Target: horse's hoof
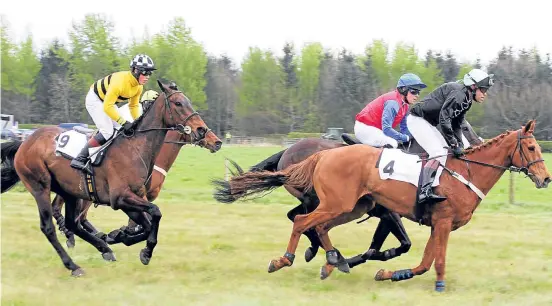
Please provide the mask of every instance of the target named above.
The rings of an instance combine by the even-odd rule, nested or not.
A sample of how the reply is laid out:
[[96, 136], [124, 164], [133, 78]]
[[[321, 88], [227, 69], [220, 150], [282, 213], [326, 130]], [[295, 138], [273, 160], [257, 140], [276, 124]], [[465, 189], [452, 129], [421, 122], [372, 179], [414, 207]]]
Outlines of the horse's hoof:
[[306, 262], [310, 262], [317, 254], [318, 250], [318, 248], [314, 248], [311, 246], [307, 248], [305, 252], [305, 260]]
[[384, 269], [380, 269], [376, 274], [374, 278], [377, 281], [384, 281], [383, 275], [385, 271]]
[[325, 265], [321, 267], [320, 274], [320, 279], [323, 280], [329, 277], [331, 274], [333, 270], [333, 266], [328, 264], [325, 264]]
[[116, 261], [116, 260], [115, 256], [113, 252], [105, 252], [107, 253], [102, 253], [102, 256], [104, 260], [109, 261]]
[[338, 270], [344, 273], [350, 273], [350, 268], [347, 262], [345, 261], [341, 261], [337, 266]]
[[74, 237], [70, 237], [72, 238], [68, 238], [68, 240], [66, 242], [67, 247], [72, 249], [73, 247], [74, 249], [75, 243]]
[[78, 269], [72, 271], [71, 274], [73, 277], [77, 277], [84, 276], [85, 274], [84, 270], [82, 268], [78, 268]]
[[275, 264], [275, 261], [273, 260], [272, 259], [269, 263], [268, 269], [268, 273], [272, 273], [278, 270], [278, 269]]
[[141, 262], [145, 265], [148, 265], [150, 261], [151, 257], [145, 252], [147, 251], [146, 249], [142, 249], [140, 253], [140, 258]]

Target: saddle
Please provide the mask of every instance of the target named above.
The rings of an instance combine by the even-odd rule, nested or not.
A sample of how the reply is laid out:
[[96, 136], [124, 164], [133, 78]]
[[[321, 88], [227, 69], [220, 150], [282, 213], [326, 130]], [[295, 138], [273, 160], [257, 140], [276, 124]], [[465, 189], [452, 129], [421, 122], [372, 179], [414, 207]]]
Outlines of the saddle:
[[[345, 133], [344, 132], [341, 136], [342, 140], [348, 145], [351, 145], [362, 144], [355, 136]], [[428, 154], [424, 152], [422, 153], [416, 153], [410, 152], [409, 148], [404, 146], [401, 144], [400, 146], [399, 144], [399, 149], [404, 153], [408, 154], [412, 154], [421, 156], [423, 158], [427, 158]], [[378, 146], [374, 146], [372, 147], [379, 148], [393, 148], [390, 146], [384, 146], [382, 147]], [[423, 164], [425, 164], [425, 160], [424, 159]]]
[[[70, 130], [64, 131], [55, 138], [56, 144], [56, 148], [55, 150], [56, 154], [60, 155], [67, 159], [71, 160], [76, 157], [91, 137], [93, 137], [100, 131], [79, 126], [75, 126]], [[116, 129], [112, 137], [107, 140], [105, 144], [99, 147], [92, 148], [88, 149], [90, 154], [89, 159], [89, 165], [96, 167], [101, 165], [109, 147], [118, 133]]]

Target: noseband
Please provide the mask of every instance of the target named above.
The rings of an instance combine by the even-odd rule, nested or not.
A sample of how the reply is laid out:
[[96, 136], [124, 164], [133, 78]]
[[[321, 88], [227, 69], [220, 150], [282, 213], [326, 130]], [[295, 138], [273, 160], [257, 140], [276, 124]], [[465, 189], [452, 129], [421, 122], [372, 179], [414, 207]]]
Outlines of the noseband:
[[[183, 124], [178, 124], [174, 127], [166, 128], [153, 128], [141, 130], [136, 130], [136, 132], [146, 132], [154, 130], [175, 130], [182, 135], [189, 135], [190, 139], [190, 142], [182, 141], [167, 141], [164, 143], [169, 143], [180, 144], [184, 145], [187, 144], [202, 145], [207, 134], [208, 133], [213, 131], [206, 126], [202, 127], [205, 131], [204, 133], [199, 133], [197, 130], [193, 131], [191, 127], [187, 123], [191, 118], [195, 116], [199, 116], [199, 113], [194, 111], [194, 112], [187, 116], [184, 120]], [[169, 114], [171, 121], [175, 122], [170, 106], [170, 102], [169, 98], [173, 95], [179, 93], [184, 94], [180, 91], [174, 91], [167, 95], [164, 91], [163, 94], [165, 95], [164, 100], [165, 107]], [[126, 137], [131, 137], [135, 134], [133, 132], [129, 135], [122, 133]], [[150, 105], [146, 109], [146, 113], [150, 108], [154, 105]], [[155, 102], [150, 102], [152, 104]]]

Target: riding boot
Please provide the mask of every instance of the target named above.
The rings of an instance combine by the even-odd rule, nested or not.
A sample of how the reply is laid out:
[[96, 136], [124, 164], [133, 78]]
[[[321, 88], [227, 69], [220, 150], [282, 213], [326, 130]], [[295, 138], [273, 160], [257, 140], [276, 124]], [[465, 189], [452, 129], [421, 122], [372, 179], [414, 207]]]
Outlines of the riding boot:
[[81, 170], [85, 171], [91, 175], [92, 175], [92, 171], [86, 166], [86, 164], [89, 158], [89, 148], [93, 148], [104, 144], [106, 141], [101, 133], [97, 133], [96, 135], [90, 138], [81, 151], [78, 156], [73, 159], [71, 163], [71, 167]]
[[81, 170], [85, 170], [86, 164], [88, 160], [89, 156], [89, 143], [87, 142], [81, 151], [71, 162], [71, 167]]
[[418, 204], [423, 205], [429, 202], [434, 203], [442, 202], [448, 198], [440, 196], [433, 193], [432, 185], [435, 179], [436, 174], [439, 166], [439, 160], [434, 159], [427, 162], [421, 172], [420, 179], [419, 191]]

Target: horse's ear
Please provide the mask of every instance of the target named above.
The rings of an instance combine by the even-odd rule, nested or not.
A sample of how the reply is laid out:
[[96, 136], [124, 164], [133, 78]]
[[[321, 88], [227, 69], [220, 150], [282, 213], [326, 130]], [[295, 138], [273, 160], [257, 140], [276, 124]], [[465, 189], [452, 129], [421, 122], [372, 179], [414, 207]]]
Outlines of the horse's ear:
[[160, 80], [157, 80], [157, 82], [159, 86], [162, 91], [162, 92], [166, 93], [166, 90], [163, 84]]
[[535, 120], [533, 119], [534, 120], [530, 120], [523, 129], [523, 132], [527, 134], [532, 134], [534, 131], [535, 124]]

